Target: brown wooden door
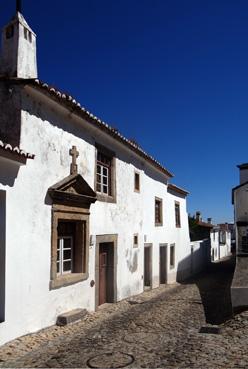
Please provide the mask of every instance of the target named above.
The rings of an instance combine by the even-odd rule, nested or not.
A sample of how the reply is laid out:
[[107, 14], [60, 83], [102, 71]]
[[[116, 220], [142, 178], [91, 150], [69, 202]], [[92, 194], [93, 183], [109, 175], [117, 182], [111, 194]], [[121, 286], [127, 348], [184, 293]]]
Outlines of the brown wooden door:
[[151, 286], [151, 251], [151, 247], [144, 247], [144, 286]]
[[114, 296], [114, 264], [113, 266], [114, 258], [114, 250], [113, 243], [100, 243], [99, 248], [99, 305], [103, 304], [109, 302], [107, 303], [113, 302]]
[[107, 302], [107, 252], [105, 252], [102, 250], [100, 250], [99, 259], [99, 305], [103, 304]]
[[160, 284], [165, 284], [167, 280], [166, 265], [167, 260], [166, 259], [166, 246], [160, 246]]

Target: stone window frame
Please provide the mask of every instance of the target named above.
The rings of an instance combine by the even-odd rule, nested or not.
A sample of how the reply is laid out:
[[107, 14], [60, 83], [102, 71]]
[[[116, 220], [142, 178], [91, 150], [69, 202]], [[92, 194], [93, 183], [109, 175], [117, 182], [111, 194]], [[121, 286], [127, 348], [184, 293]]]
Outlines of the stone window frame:
[[[163, 226], [163, 199], [158, 197], [155, 197], [154, 206], [154, 217], [155, 225], [156, 227], [161, 226]], [[157, 221], [156, 214], [156, 203], [159, 203], [159, 211], [160, 221]]]
[[[181, 218], [180, 203], [179, 201], [175, 201], [175, 222], [176, 228], [181, 228]], [[177, 210], [178, 212], [178, 217], [177, 214]]]
[[[136, 170], [134, 170], [134, 192], [139, 193], [140, 193], [140, 181], [141, 175], [140, 177], [140, 172]], [[138, 186], [135, 185], [137, 185], [136, 178], [138, 178]]]
[[[170, 253], [169, 260], [170, 270], [174, 269], [175, 267], [175, 251], [176, 253], [175, 246], [176, 246], [174, 242], [173, 244], [170, 244]], [[173, 249], [173, 253], [172, 251]]]
[[[55, 204], [57, 205], [53, 205], [52, 212], [52, 220], [51, 255], [51, 266], [50, 285], [50, 289], [54, 289], [62, 287], [83, 281], [88, 279], [89, 274], [88, 270], [89, 248], [89, 213], [88, 209], [85, 209]], [[84, 271], [77, 273], [68, 273], [60, 275], [57, 274], [57, 244], [58, 236], [57, 229], [59, 220], [65, 220], [79, 222], [84, 222], [84, 226], [85, 230], [84, 235], [84, 246], [82, 242], [82, 247], [85, 247], [82, 263], [84, 266]]]
[[[97, 195], [97, 200], [99, 201], [112, 203], [116, 203], [116, 156], [115, 152], [98, 143], [95, 143], [95, 169], [94, 184], [94, 188]], [[111, 158], [111, 170], [110, 181], [111, 195], [98, 192], [97, 191], [96, 179], [97, 177], [97, 155], [98, 151], [102, 152], [102, 153], [110, 158]]]

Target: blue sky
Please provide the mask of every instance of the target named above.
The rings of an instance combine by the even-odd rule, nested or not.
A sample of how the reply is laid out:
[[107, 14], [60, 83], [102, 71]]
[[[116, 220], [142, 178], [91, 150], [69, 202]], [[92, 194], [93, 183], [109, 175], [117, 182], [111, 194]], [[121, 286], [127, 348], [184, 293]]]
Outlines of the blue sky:
[[[247, 129], [248, 113], [248, 2], [244, 0], [199, 0], [72, 0], [68, 1], [50, 0], [37, 1], [22, 0], [24, 16], [37, 35], [39, 78], [73, 95], [87, 108], [102, 119], [118, 129], [126, 136], [134, 139], [148, 152], [155, 157], [167, 168], [175, 174], [174, 183], [189, 190], [188, 209], [190, 213], [201, 210], [204, 218], [213, 217], [215, 222], [232, 221], [231, 188], [238, 184], [238, 170], [235, 165], [248, 161]], [[0, 4], [0, 25], [4, 25], [15, 12], [15, 0], [2, 0]]]

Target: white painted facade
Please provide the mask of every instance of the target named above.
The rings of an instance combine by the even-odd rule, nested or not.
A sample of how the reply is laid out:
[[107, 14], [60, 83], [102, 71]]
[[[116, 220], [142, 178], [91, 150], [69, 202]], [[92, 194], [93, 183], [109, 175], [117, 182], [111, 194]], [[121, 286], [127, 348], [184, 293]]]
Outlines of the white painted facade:
[[218, 227], [214, 227], [210, 234], [211, 248], [211, 260], [213, 261], [217, 261], [221, 259], [230, 255], [231, 253], [231, 235], [230, 231], [224, 230], [222, 230]]
[[[76, 308], [84, 308], [93, 312], [96, 308], [95, 286], [91, 287], [90, 282], [96, 280], [95, 268], [96, 262], [96, 235], [117, 235], [117, 301], [142, 292], [144, 288], [144, 244], [152, 244], [152, 288], [158, 287], [160, 282], [159, 249], [160, 244], [167, 245], [166, 271], [167, 283], [173, 283], [190, 275], [190, 258], [191, 252], [186, 205], [186, 197], [175, 191], [168, 191], [168, 176], [124, 144], [84, 119], [33, 86], [25, 83], [21, 85], [12, 85], [12, 99], [22, 101], [16, 115], [20, 116], [16, 122], [19, 126], [18, 144], [28, 152], [35, 154], [35, 160], [27, 160], [26, 165], [19, 166], [16, 163], [0, 157], [0, 229], [5, 230], [0, 239], [0, 265], [4, 265], [4, 271], [0, 276], [0, 296], [4, 295], [0, 303], [0, 319], [3, 311], [0, 327], [0, 345], [20, 336], [54, 324], [58, 315]], [[69, 149], [75, 145], [79, 153], [78, 163], [78, 172], [93, 189], [95, 188], [96, 144], [100, 144], [105, 147], [114, 151], [116, 164], [116, 204], [97, 200], [90, 208], [90, 238], [88, 266], [89, 275], [86, 280], [56, 289], [50, 289], [51, 257], [51, 238], [52, 206], [50, 197], [47, 193], [48, 188], [69, 175], [71, 159]], [[155, 197], [162, 199], [163, 213], [163, 226], [155, 226]], [[134, 171], [140, 172], [140, 192], [134, 192]], [[176, 227], [175, 216], [175, 201], [180, 204], [180, 227]], [[170, 245], [175, 245], [175, 262], [173, 268], [170, 264]], [[133, 247], [133, 234], [138, 234], [138, 247]], [[0, 96], [5, 96], [6, 92], [0, 81]]]

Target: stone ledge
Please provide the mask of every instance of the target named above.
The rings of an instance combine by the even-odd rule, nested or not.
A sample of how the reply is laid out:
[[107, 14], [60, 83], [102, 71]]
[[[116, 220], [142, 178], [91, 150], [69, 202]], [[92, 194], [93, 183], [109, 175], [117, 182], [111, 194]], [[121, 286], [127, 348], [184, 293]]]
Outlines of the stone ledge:
[[57, 318], [56, 324], [59, 326], [64, 326], [75, 322], [80, 320], [88, 314], [86, 313], [88, 313], [86, 309], [75, 309], [66, 313], [60, 314]]

